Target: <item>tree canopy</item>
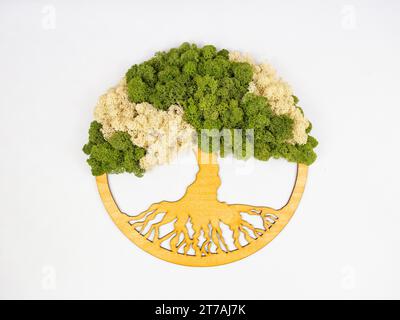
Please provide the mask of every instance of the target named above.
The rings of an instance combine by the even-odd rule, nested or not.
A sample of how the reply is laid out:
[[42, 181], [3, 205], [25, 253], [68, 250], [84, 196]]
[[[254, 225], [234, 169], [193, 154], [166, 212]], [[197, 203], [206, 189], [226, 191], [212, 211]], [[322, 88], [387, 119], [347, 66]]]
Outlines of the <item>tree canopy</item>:
[[[235, 157], [242, 158], [249, 143], [254, 149], [254, 158], [265, 161], [271, 158], [284, 158], [290, 161], [310, 165], [315, 161], [316, 155], [313, 149], [318, 145], [316, 139], [309, 135], [306, 144], [289, 143], [293, 133], [293, 119], [285, 114], [278, 115], [274, 113], [266, 97], [249, 92], [249, 86], [253, 76], [252, 66], [246, 62], [231, 61], [227, 50], [217, 50], [212, 44], [200, 47], [194, 44], [184, 43], [180, 47], [156, 53], [154, 57], [140, 64], [133, 65], [126, 73], [127, 93], [129, 100], [133, 103], [148, 102], [158, 109], [166, 110], [172, 105], [180, 105], [184, 112], [183, 119], [191, 125], [207, 139], [215, 138], [215, 132], [225, 129], [224, 134], [218, 137], [222, 143], [236, 145], [234, 129], [242, 129], [241, 150], [232, 153]], [[126, 133], [117, 132], [107, 141], [101, 134], [101, 124], [93, 122], [89, 131], [89, 142], [83, 149], [90, 157], [88, 161], [92, 168], [92, 174], [97, 175], [105, 173], [132, 172], [139, 176], [143, 174], [138, 161], [145, 154], [145, 150], [133, 145]], [[220, 155], [225, 156], [224, 150], [217, 145], [210, 143], [208, 151], [216, 152], [220, 150]], [[254, 135], [248, 135], [245, 129], [253, 129]], [[297, 109], [298, 99], [294, 97], [294, 104]], [[306, 129], [307, 135], [311, 129], [311, 125]], [[204, 132], [204, 128], [214, 130]], [[231, 133], [227, 140], [226, 132]]]

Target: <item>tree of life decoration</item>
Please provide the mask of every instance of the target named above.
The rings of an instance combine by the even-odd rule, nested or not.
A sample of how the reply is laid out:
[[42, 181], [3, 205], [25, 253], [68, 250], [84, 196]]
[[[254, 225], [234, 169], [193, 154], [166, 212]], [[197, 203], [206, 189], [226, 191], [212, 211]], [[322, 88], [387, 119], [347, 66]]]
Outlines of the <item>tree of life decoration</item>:
[[[199, 47], [193, 44], [184, 43], [180, 47], [156, 54], [153, 58], [130, 68], [121, 82], [100, 98], [95, 110], [95, 119], [89, 128], [89, 141], [82, 150], [89, 156], [88, 162], [96, 179], [101, 199], [115, 224], [134, 243], [154, 256], [173, 263], [190, 266], [215, 266], [239, 260], [257, 251], [271, 241], [286, 225], [297, 208], [305, 187], [308, 167], [317, 158], [313, 149], [318, 145], [316, 139], [309, 135], [311, 127], [289, 86], [278, 77], [269, 64], [255, 64], [252, 59], [239, 53], [219, 50], [212, 46]], [[218, 157], [231, 153], [239, 162], [248, 159], [247, 151], [250, 147], [256, 159], [266, 161], [271, 158], [281, 158], [297, 163], [297, 173], [293, 190], [286, 205], [279, 209], [243, 204], [230, 204], [219, 200], [217, 195], [220, 184]], [[168, 162], [182, 150], [193, 147], [193, 135], [214, 143], [205, 147], [199, 144], [196, 153], [198, 168], [195, 180], [187, 188], [182, 198], [175, 201], [162, 201], [149, 205], [148, 209], [140, 213], [125, 213], [120, 210], [112, 194], [108, 181], [108, 174], [128, 172], [140, 177], [155, 166]], [[247, 135], [249, 129], [255, 134]]]

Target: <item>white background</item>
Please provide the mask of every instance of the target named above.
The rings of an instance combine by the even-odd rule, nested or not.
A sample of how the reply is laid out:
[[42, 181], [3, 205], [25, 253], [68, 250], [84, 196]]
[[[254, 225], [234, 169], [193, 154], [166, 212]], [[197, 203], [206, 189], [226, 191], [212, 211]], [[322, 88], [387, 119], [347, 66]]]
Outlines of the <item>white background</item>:
[[[85, 298], [180, 299], [371, 298], [400, 298], [400, 271], [399, 146], [400, 2], [394, 1], [148, 1], [129, 1], [2, 1], [0, 5], [0, 138], [0, 298]], [[250, 52], [259, 60], [269, 60], [292, 86], [314, 128], [313, 133], [320, 142], [317, 162], [311, 167], [306, 191], [299, 208], [291, 222], [271, 244], [246, 259], [224, 266], [209, 268], [191, 268], [174, 265], [155, 258], [135, 246], [117, 230], [105, 211], [81, 149], [87, 138], [87, 131], [98, 96], [119, 80], [130, 66], [150, 57], [153, 52], [175, 46], [187, 41]], [[256, 164], [249, 173], [242, 175], [229, 166], [222, 169], [223, 185], [220, 196], [230, 201], [251, 199], [274, 205], [288, 195], [295, 168], [282, 160]], [[129, 176], [113, 177], [112, 186], [119, 191], [119, 200], [132, 211], [143, 209], [153, 201], [177, 198], [196, 172], [192, 165], [175, 165], [155, 169], [141, 181]]]

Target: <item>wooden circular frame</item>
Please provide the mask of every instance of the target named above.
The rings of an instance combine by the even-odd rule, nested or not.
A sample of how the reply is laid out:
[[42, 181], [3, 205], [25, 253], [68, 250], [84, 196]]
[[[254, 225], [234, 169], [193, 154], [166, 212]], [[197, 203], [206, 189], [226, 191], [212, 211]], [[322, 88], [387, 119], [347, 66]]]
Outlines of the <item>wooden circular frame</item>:
[[307, 178], [308, 166], [301, 164], [297, 164], [297, 172], [294, 187], [287, 204], [278, 210], [268, 208], [278, 218], [265, 233], [254, 241], [239, 249], [233, 251], [216, 254], [209, 254], [205, 256], [196, 256], [177, 253], [161, 247], [155, 246], [151, 241], [135, 230], [132, 227], [127, 221], [126, 217], [127, 215], [120, 210], [111, 192], [107, 175], [104, 175], [96, 177], [97, 187], [104, 205], [111, 218], [124, 235], [139, 247], [156, 257], [172, 263], [188, 266], [194, 266], [201, 267], [222, 265], [242, 259], [256, 252], [273, 240], [282, 230], [290, 220], [298, 206], [305, 188]]

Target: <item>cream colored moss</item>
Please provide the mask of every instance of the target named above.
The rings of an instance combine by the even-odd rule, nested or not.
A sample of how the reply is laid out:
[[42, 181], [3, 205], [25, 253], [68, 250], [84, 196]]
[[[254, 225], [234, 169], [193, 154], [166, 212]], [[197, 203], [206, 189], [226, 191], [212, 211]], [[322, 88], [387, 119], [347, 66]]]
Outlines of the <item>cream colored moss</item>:
[[128, 100], [126, 82], [124, 78], [117, 86], [110, 89], [105, 94], [100, 97], [95, 109], [94, 116], [95, 120], [102, 124], [102, 130], [105, 137], [108, 138], [116, 131], [120, 131], [127, 132], [131, 137], [133, 143], [147, 150], [146, 155], [140, 160], [140, 164], [143, 169], [148, 170], [158, 165], [168, 163], [176, 157], [177, 153], [192, 146], [193, 137], [195, 130], [187, 123], [182, 119], [183, 111], [179, 106], [172, 105], [167, 111], [158, 110], [149, 103], [142, 103], [138, 104], [132, 103]]
[[[109, 138], [114, 132], [119, 131], [127, 132], [131, 137], [132, 143], [146, 149], [146, 155], [140, 160], [140, 164], [143, 169], [148, 170], [158, 165], [167, 163], [174, 159], [180, 151], [193, 146], [194, 128], [183, 120], [183, 111], [181, 107], [173, 105], [166, 111], [159, 110], [148, 103], [135, 104], [130, 102], [127, 95], [127, 85], [124, 77], [118, 85], [110, 89], [100, 97], [95, 109], [94, 119], [103, 125], [102, 131], [105, 137]], [[293, 138], [288, 143], [306, 144], [308, 136], [306, 132], [309, 122], [303, 115], [299, 109], [294, 106], [293, 94], [289, 85], [276, 75], [275, 71], [268, 63], [256, 64], [251, 56], [236, 52], [230, 52], [229, 57], [231, 61], [247, 62], [253, 66], [253, 78], [249, 86], [249, 92], [266, 97], [274, 113], [280, 115], [286, 114], [294, 120]]]
[[294, 120], [293, 138], [287, 142], [294, 144], [306, 144], [308, 135], [307, 135], [306, 130], [309, 126], [309, 122], [298, 108], [294, 104], [293, 93], [289, 85], [276, 75], [276, 71], [268, 63], [258, 64], [255, 63], [251, 56], [235, 51], [229, 53], [229, 57], [231, 61], [246, 62], [252, 65], [253, 69], [253, 78], [249, 86], [249, 92], [266, 97], [268, 100], [273, 112], [278, 115], [287, 115]]

